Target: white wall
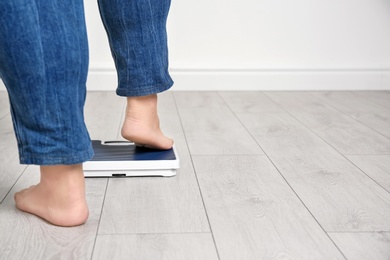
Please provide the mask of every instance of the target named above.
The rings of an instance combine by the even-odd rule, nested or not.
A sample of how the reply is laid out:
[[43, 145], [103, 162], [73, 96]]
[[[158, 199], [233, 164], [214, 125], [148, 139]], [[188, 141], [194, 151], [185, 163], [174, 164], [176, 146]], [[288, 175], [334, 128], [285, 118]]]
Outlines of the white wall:
[[[390, 0], [226, 0], [173, 0], [168, 24], [171, 73], [176, 83], [173, 89], [180, 90], [305, 90], [377, 89], [390, 89]], [[88, 85], [89, 90], [115, 90], [116, 77], [104, 30], [99, 17], [96, 0], [86, 0], [85, 4], [90, 43], [90, 71]]]
[[[171, 73], [176, 83], [174, 89], [182, 90], [249, 89], [287, 89], [390, 89], [390, 0], [240, 0], [173, 0], [168, 24]], [[95, 1], [86, 2], [88, 26], [91, 39], [91, 71], [88, 89], [114, 89], [116, 80], [113, 66], [102, 26], [99, 19]]]

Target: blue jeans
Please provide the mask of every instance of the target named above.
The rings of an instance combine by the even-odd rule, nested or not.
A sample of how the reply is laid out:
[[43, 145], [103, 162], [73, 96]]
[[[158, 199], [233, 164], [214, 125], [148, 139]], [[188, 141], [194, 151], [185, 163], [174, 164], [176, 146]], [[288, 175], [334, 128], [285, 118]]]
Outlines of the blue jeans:
[[[91, 141], [85, 124], [83, 111], [86, 94], [86, 81], [88, 69], [88, 45], [82, 0], [0, 0], [0, 75], [7, 89], [11, 106], [11, 113], [20, 156], [20, 163], [43, 165], [76, 164], [89, 160], [93, 155]], [[100, 0], [99, 5], [102, 17], [109, 39], [118, 74], [118, 82], [117, 94], [123, 96], [142, 96], [161, 92], [170, 88], [173, 83], [168, 73], [168, 59], [165, 28], [170, 0]]]
[[143, 96], [164, 91], [170, 88], [174, 84], [168, 72], [168, 52], [167, 43], [166, 22], [171, 0], [98, 0], [101, 17], [107, 33], [111, 49], [111, 52], [115, 62], [118, 76], [118, 87], [116, 91], [119, 96]]

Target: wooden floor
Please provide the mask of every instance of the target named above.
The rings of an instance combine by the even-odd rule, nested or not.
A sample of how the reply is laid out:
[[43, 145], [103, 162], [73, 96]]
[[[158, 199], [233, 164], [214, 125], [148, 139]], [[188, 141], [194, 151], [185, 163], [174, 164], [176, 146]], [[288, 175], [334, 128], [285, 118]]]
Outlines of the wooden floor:
[[[83, 226], [72, 228], [53, 227], [36, 217], [19, 211], [14, 207], [13, 192], [38, 182], [38, 167], [19, 165], [17, 152], [6, 94], [0, 94], [0, 259], [165, 259], [169, 260], [208, 259], [356, 259], [370, 260], [390, 259], [390, 92], [167, 92], [159, 96], [159, 108], [162, 127], [167, 134], [174, 138], [181, 162], [181, 168], [174, 178], [137, 178], [87, 179], [87, 197], [91, 213], [89, 221]], [[88, 94], [85, 114], [92, 139], [118, 139], [125, 105], [124, 99], [107, 92], [92, 92]]]

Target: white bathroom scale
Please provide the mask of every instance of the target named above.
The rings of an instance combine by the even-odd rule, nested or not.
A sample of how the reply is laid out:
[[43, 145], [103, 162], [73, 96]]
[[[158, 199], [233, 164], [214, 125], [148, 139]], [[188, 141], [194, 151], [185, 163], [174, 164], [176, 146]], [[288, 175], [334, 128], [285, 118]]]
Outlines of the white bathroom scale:
[[85, 177], [125, 177], [148, 176], [162, 176], [167, 177], [176, 175], [176, 171], [179, 167], [179, 159], [177, 155], [175, 147], [168, 150], [159, 150], [136, 146], [134, 143], [127, 141], [108, 141], [92, 140], [92, 145], [95, 153], [94, 157], [83, 165]]

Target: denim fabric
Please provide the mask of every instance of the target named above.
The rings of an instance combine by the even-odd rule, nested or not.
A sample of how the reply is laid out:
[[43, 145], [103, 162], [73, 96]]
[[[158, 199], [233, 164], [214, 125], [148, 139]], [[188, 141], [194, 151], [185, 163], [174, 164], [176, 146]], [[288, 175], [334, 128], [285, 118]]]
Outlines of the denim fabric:
[[[90, 138], [84, 122], [83, 110], [86, 93], [86, 79], [88, 68], [88, 48], [82, 0], [0, 0], [0, 75], [6, 86], [9, 95], [15, 132], [17, 139], [21, 164], [53, 165], [62, 164], [76, 164], [89, 160], [93, 155]], [[119, 82], [117, 94], [123, 96], [142, 96], [161, 92], [171, 87], [173, 82], [168, 73], [168, 57], [166, 28], [166, 21], [171, 1], [165, 0], [99, 0], [99, 7], [106, 30], [117, 69]]]
[[168, 72], [168, 54], [166, 25], [168, 12], [170, 7], [170, 0], [98, 0], [101, 17], [107, 33], [113, 58], [116, 65], [118, 77], [118, 87], [116, 93], [121, 96], [143, 96], [164, 91], [170, 88], [174, 84]]
[[93, 154], [91, 143], [84, 121], [83, 109], [86, 93], [86, 79], [88, 68], [88, 48], [82, 0], [8, 0], [0, 2], [0, 75], [4, 82], [8, 91], [15, 132], [17, 139], [21, 164], [53, 165], [58, 164], [75, 164], [83, 162], [91, 158]]

